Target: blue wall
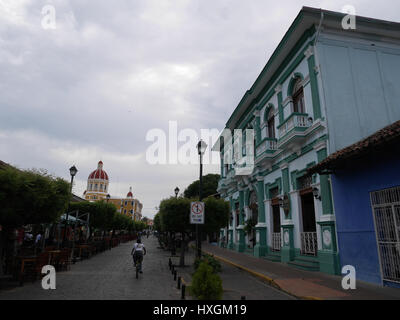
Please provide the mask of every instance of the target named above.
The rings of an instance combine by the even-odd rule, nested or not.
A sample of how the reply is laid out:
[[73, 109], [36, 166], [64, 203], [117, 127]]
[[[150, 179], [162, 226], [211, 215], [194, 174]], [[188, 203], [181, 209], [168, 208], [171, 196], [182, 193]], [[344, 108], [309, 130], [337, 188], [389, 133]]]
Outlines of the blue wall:
[[356, 160], [350, 161], [346, 168], [336, 172], [332, 177], [332, 184], [335, 208], [340, 261], [342, 266], [347, 265], [353, 265], [356, 269], [356, 279], [381, 284], [382, 282], [381, 277], [372, 208], [370, 202], [370, 192], [400, 185], [400, 151], [390, 151], [385, 153], [380, 153], [379, 156], [369, 155], [367, 160]]

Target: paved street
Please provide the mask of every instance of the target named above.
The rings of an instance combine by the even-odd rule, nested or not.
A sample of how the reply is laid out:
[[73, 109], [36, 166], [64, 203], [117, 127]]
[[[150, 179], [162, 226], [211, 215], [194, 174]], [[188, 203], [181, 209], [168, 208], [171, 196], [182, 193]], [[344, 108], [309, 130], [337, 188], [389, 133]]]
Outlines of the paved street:
[[56, 284], [56, 290], [43, 290], [39, 280], [34, 283], [28, 282], [22, 287], [17, 287], [10, 290], [0, 290], [0, 300], [7, 299], [56, 299], [69, 300], [74, 299], [83, 300], [92, 299], [101, 300], [105, 299], [118, 300], [126, 299], [143, 300], [172, 300], [181, 298], [168, 267], [168, 253], [156, 248], [158, 243], [153, 236], [148, 239], [144, 238], [143, 242], [148, 250], [148, 254], [144, 257], [143, 272], [139, 279], [135, 279], [135, 274], [132, 259], [130, 253], [134, 242], [126, 243], [100, 254], [71, 266], [71, 271], [57, 273]]

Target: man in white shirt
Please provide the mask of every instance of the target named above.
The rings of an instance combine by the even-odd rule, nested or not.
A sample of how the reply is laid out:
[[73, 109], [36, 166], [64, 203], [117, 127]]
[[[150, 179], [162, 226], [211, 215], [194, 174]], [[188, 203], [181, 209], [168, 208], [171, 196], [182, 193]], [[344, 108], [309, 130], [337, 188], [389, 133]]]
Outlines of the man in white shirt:
[[[141, 239], [139, 237], [132, 250], [131, 255], [133, 255], [133, 260], [136, 267], [136, 263], [139, 262], [141, 263], [143, 261], [143, 257], [146, 253], [146, 250], [144, 244], [141, 243]], [[142, 270], [140, 270], [140, 273], [142, 273]]]

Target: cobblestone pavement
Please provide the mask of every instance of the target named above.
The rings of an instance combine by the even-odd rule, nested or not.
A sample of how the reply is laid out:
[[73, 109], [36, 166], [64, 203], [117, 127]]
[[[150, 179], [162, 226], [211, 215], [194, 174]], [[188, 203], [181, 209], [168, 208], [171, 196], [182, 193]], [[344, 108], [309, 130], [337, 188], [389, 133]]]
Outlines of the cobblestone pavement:
[[156, 237], [142, 239], [148, 252], [144, 259], [143, 266], [143, 274], [140, 274], [139, 279], [135, 279], [135, 271], [130, 253], [134, 242], [126, 243], [88, 259], [71, 266], [71, 270], [57, 273], [56, 282], [56, 290], [44, 290], [41, 286], [41, 281], [32, 282], [26, 282], [23, 287], [17, 287], [7, 290], [0, 290], [0, 300], [10, 299], [61, 300], [124, 300], [128, 299], [139, 300], [180, 300], [180, 292], [176, 288], [176, 284], [171, 277], [168, 265], [169, 253], [156, 248], [158, 244]]

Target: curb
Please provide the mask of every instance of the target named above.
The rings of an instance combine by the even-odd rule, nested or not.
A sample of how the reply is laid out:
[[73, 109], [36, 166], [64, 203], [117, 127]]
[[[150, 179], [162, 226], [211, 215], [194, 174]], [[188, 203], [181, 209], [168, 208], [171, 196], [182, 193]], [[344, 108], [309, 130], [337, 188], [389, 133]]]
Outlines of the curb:
[[223, 258], [211, 253], [204, 250], [202, 250], [204, 253], [212, 256], [218, 260], [224, 262], [249, 273], [265, 282], [266, 282], [270, 285], [290, 295], [300, 299], [303, 300], [317, 300], [319, 301], [324, 300], [323, 298], [310, 296], [299, 296], [289, 291], [284, 289], [280, 286], [271, 278], [265, 275], [247, 268], [243, 266], [233, 262], [227, 259]]

